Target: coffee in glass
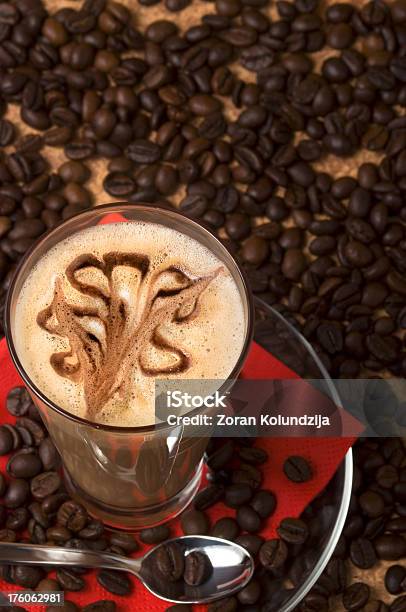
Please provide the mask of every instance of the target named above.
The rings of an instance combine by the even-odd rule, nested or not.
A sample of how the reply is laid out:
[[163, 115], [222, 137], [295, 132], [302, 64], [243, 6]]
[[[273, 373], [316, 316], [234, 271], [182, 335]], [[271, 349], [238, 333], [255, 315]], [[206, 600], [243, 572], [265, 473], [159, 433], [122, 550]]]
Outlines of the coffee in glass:
[[[202, 458], [208, 439], [188, 437], [186, 428], [171, 428], [154, 420], [155, 379], [217, 379], [220, 385], [236, 376], [241, 366], [250, 340], [251, 304], [246, 284], [235, 262], [217, 239], [197, 224], [172, 211], [132, 205], [112, 205], [94, 209], [70, 219], [41, 240], [22, 262], [10, 291], [7, 313], [7, 334], [11, 353], [37, 404], [63, 459], [68, 489], [96, 515], [113, 525], [125, 528], [140, 528], [157, 523], [179, 512], [191, 498], [199, 484]], [[124, 220], [100, 224], [110, 212], [119, 212]]]

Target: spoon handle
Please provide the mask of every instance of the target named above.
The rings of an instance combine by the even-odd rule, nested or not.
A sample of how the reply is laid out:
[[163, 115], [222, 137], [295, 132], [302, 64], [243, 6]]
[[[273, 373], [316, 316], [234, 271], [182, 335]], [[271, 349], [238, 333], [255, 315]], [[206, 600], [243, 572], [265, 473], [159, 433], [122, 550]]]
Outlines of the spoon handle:
[[64, 566], [81, 566], [85, 567], [113, 569], [125, 571], [138, 575], [142, 559], [130, 559], [116, 554], [66, 548], [33, 544], [17, 543], [0, 543], [0, 563], [37, 565], [38, 564]]

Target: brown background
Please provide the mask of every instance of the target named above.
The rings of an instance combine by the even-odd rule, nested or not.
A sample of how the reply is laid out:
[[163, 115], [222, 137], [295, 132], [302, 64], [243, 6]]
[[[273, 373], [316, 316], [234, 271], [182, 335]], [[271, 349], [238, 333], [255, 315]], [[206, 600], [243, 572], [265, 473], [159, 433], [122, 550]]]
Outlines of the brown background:
[[[180, 13], [172, 13], [166, 10], [162, 3], [152, 7], [144, 7], [136, 0], [120, 0], [121, 3], [129, 7], [133, 11], [135, 25], [142, 31], [150, 23], [158, 19], [166, 19], [176, 22], [179, 27], [183, 29], [199, 23], [202, 15], [213, 12], [213, 4], [204, 0], [194, 0], [191, 5]], [[318, 163], [317, 169], [326, 171], [333, 175], [337, 178], [341, 176], [356, 176], [359, 165], [366, 161], [377, 161], [378, 157], [375, 153], [364, 151], [359, 154], [345, 160], [328, 156]], [[386, 602], [390, 601], [383, 585], [385, 569], [392, 563], [382, 563], [370, 570], [363, 572], [354, 568], [353, 575], [354, 580], [364, 580], [370, 585], [373, 598], [383, 598]], [[91, 180], [87, 184], [92, 192], [95, 204], [100, 204], [115, 201], [112, 197], [105, 193], [102, 186], [103, 179], [106, 173], [106, 162], [102, 160], [92, 160], [90, 164], [92, 172]], [[66, 160], [62, 149], [44, 147], [43, 153], [48, 159], [52, 167], [56, 169]], [[80, 4], [77, 0], [42, 0], [50, 12], [66, 7], [79, 8]], [[18, 123], [22, 135], [36, 131], [19, 121], [19, 109], [10, 106], [8, 116]], [[312, 55], [317, 67], [327, 57], [333, 56], [339, 53], [331, 49], [327, 49]], [[255, 75], [238, 66], [234, 66], [233, 70], [247, 82], [255, 80]], [[232, 120], [238, 114], [238, 110], [225, 104], [225, 112]], [[344, 609], [339, 600], [334, 605], [334, 612], [340, 612]], [[268, 12], [271, 16], [276, 15], [275, 3], [273, 0]], [[352, 0], [352, 5], [360, 5], [364, 4], [363, 0]], [[180, 190], [175, 197], [176, 202], [184, 196]], [[327, 0], [324, 4], [333, 3], [331, 0]]]

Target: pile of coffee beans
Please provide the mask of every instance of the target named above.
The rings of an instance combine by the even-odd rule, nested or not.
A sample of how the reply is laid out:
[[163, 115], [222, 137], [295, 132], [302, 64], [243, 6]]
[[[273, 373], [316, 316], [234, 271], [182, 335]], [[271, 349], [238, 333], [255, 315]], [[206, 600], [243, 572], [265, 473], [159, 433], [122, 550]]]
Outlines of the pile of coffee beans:
[[[18, 125], [6, 118], [0, 119], [0, 259], [3, 298], [17, 260], [42, 232], [93, 203], [86, 185], [94, 158], [110, 160], [103, 181], [106, 194], [124, 200], [174, 206], [218, 234], [245, 268], [254, 292], [295, 319], [334, 376], [355, 377], [366, 372], [406, 374], [406, 352], [401, 337], [406, 325], [406, 252], [404, 199], [406, 194], [406, 65], [405, 60], [406, 0], [370, 0], [357, 7], [348, 2], [322, 4], [315, 0], [279, 0], [272, 6], [268, 0], [214, 0], [188, 18], [188, 27], [182, 31], [170, 12], [186, 9], [191, 0], [165, 0], [162, 20], [148, 20], [141, 28], [127, 6], [105, 0], [85, 0], [81, 6], [60, 8], [51, 14], [39, 0], [15, 0], [0, 3], [0, 110], [4, 116], [9, 105], [18, 105], [20, 118], [33, 132], [20, 138]], [[48, 147], [60, 148], [67, 160], [57, 170], [49, 168], [45, 157]], [[144, 7], [157, 0], [143, 0]]]
[[[340, 501], [341, 486], [336, 475], [327, 487], [305, 510], [300, 518], [285, 517], [277, 528], [277, 537], [266, 540], [261, 534], [275, 512], [277, 499], [273, 492], [262, 488], [264, 470], [272, 470], [267, 453], [250, 438], [223, 439], [215, 438], [210, 441], [206, 456], [209, 483], [197, 494], [192, 506], [181, 515], [181, 528], [185, 535], [210, 535], [232, 540], [247, 549], [257, 562], [254, 577], [248, 585], [234, 597], [211, 604], [208, 611], [277, 612], [312, 572], [329, 537]], [[388, 438], [384, 440], [362, 439], [354, 447], [356, 465], [353, 490], [347, 522], [332, 558], [320, 579], [300, 606], [297, 612], [332, 611], [338, 596], [347, 610], [403, 612], [406, 595], [406, 447], [399, 438]], [[40, 416], [24, 387], [16, 387], [8, 393], [7, 409], [16, 419], [15, 424], [0, 425], [0, 455], [9, 455], [5, 474], [0, 474], [0, 541], [21, 541], [130, 555], [139, 549], [139, 544], [131, 534], [106, 531], [102, 523], [90, 517], [81, 505], [67, 496], [59, 472], [60, 458], [42, 423]], [[207, 556], [196, 554], [186, 554], [182, 547], [167, 543], [151, 556], [152, 574], [174, 594], [180, 583], [192, 588], [210, 578], [211, 565]], [[64, 590], [66, 594], [82, 590], [86, 584], [86, 569], [63, 567], [57, 569], [55, 577], [40, 567], [2, 565], [0, 569], [0, 578], [26, 588], [42, 590]], [[351, 584], [352, 570], [369, 570], [381, 561], [389, 562], [385, 577], [385, 586], [392, 604], [376, 603], [368, 585], [358, 581]], [[97, 581], [109, 593], [122, 596], [131, 595], [133, 584], [125, 573], [102, 569], [97, 575]], [[299, 487], [312, 477], [312, 466], [303, 456], [291, 456], [284, 463], [285, 476]], [[138, 537], [143, 544], [158, 544], [172, 537], [168, 524], [142, 530]], [[226, 516], [211, 523], [207, 510], [220, 502], [233, 511], [233, 516]], [[111, 601], [93, 603], [94, 612], [115, 612]], [[68, 600], [62, 612], [76, 612], [76, 606]]]

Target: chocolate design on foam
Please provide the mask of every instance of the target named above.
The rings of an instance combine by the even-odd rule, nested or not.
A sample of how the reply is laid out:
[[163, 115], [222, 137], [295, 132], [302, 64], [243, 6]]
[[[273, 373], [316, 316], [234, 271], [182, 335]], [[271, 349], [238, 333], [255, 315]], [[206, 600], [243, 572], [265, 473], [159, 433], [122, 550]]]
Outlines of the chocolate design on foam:
[[[184, 270], [174, 265], [159, 269], [151, 269], [149, 258], [141, 254], [110, 252], [100, 259], [89, 253], [75, 258], [65, 271], [66, 279], [75, 290], [93, 300], [95, 305], [83, 306], [69, 304], [64, 293], [62, 278], [56, 278], [52, 303], [37, 314], [37, 322], [40, 327], [50, 333], [69, 340], [69, 350], [52, 353], [50, 363], [58, 375], [83, 384], [88, 418], [94, 418], [108, 400], [118, 393], [124, 398], [130, 378], [129, 373], [137, 365], [145, 376], [153, 376], [183, 373], [191, 366], [193, 358], [182, 347], [174, 346], [164, 336], [162, 328], [163, 323], [175, 323], [179, 325], [198, 316], [198, 304], [200, 296], [210, 283], [221, 272], [221, 267], [206, 276], [194, 278]], [[138, 275], [132, 287], [135, 306], [131, 306], [117, 289], [113, 273], [116, 268], [122, 266], [133, 269]], [[78, 272], [101, 271], [106, 282], [101, 287], [78, 278]], [[169, 365], [151, 364], [148, 355], [152, 350], [163, 358], [172, 358]]]

